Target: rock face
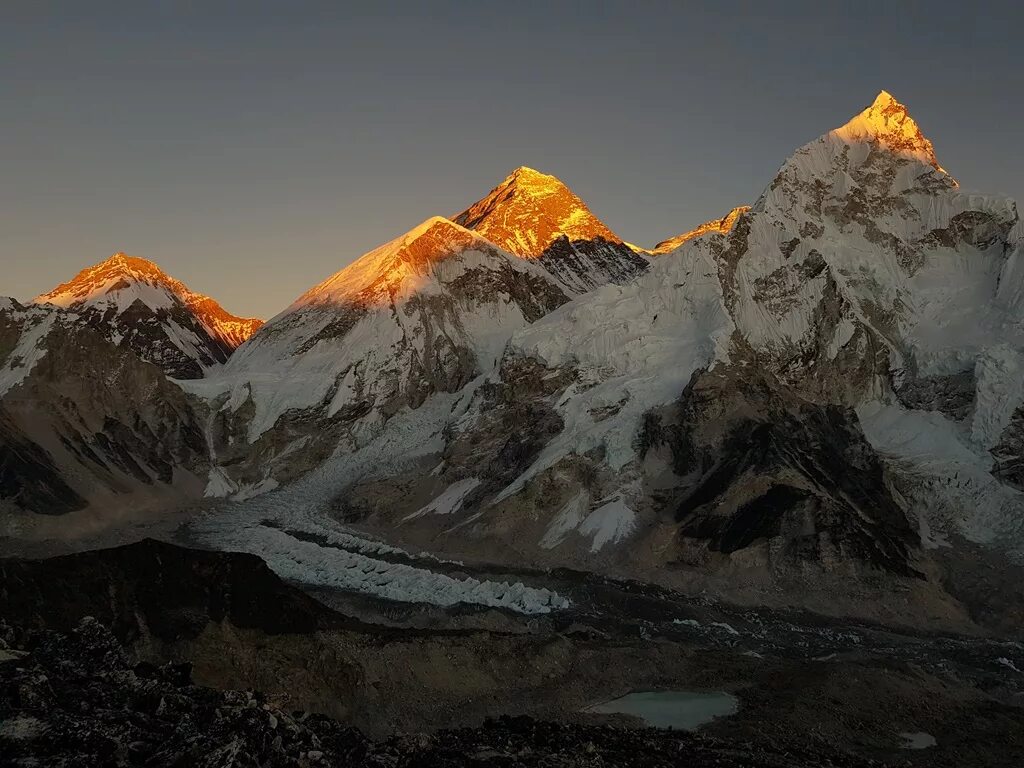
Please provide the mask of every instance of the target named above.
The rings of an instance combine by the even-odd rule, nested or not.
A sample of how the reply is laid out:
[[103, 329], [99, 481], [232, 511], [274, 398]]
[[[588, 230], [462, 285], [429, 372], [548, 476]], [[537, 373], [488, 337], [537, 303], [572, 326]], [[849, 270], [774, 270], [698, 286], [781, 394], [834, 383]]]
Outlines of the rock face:
[[262, 325], [261, 320], [231, 316], [213, 299], [191, 291], [185, 285], [162, 272], [156, 264], [118, 252], [105, 261], [82, 271], [74, 279], [34, 299], [35, 304], [50, 304], [70, 310], [85, 324], [97, 330], [116, 344], [127, 346], [143, 359], [160, 367], [168, 376], [186, 379], [202, 377], [205, 368], [226, 362], [228, 356]]
[[581, 294], [606, 283], [624, 283], [646, 270], [647, 261], [606, 227], [569, 188], [556, 178], [525, 167], [519, 167], [484, 198], [453, 218], [455, 222], [476, 232], [505, 250], [522, 258], [537, 260], [572, 294]]
[[51, 306], [24, 307], [11, 300], [0, 302], [0, 505], [17, 510], [59, 515], [95, 503], [110, 503], [117, 496], [136, 504], [164, 497], [166, 501], [188, 495], [189, 478], [197, 472], [205, 476], [208, 454], [198, 414], [204, 406], [193, 402], [156, 367], [138, 358], [131, 350], [113, 343], [100, 331], [82, 323], [77, 316]]
[[641, 459], [660, 450], [670, 455], [673, 475], [687, 479], [675, 493], [664, 487], [660, 495], [678, 523], [679, 559], [706, 566], [709, 555], [727, 556], [763, 546], [767, 568], [780, 571], [788, 567], [849, 568], [855, 565], [870, 567], [899, 576], [924, 578], [911, 564], [911, 554], [919, 540], [888, 484], [882, 460], [865, 439], [852, 408], [810, 402], [768, 381], [751, 381], [746, 373], [722, 364], [710, 372], [699, 372], [674, 407], [666, 409], [664, 422], [658, 412], [649, 413], [640, 440]]

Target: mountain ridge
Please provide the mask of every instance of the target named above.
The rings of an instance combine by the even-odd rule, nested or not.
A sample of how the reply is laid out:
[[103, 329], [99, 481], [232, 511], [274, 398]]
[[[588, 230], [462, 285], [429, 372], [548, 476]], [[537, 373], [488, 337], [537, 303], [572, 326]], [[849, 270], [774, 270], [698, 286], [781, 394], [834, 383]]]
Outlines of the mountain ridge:
[[750, 210], [750, 206], [738, 206], [731, 209], [725, 216], [707, 221], [690, 230], [659, 242], [651, 249], [643, 249], [648, 255], [657, 256], [671, 252], [693, 238], [698, 237], [711, 232], [719, 234], [726, 234], [732, 229], [739, 217]]
[[289, 307], [289, 311], [312, 304], [351, 300], [365, 292], [376, 293], [401, 291], [403, 282], [412, 281], [429, 271], [433, 265], [458, 252], [472, 248], [488, 251], [496, 250], [495, 245], [483, 237], [443, 217], [432, 216], [404, 234], [368, 252], [338, 272], [307, 291]]

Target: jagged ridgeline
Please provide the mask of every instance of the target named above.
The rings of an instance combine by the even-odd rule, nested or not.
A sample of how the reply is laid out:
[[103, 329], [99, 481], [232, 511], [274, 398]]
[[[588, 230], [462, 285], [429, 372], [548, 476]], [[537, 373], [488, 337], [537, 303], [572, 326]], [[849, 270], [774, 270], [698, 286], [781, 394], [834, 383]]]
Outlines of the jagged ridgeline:
[[[1024, 237], [1014, 201], [960, 190], [905, 107], [884, 91], [855, 118], [795, 151], [752, 204], [645, 248], [623, 242], [557, 178], [519, 167], [485, 197], [451, 219], [433, 217], [316, 285], [266, 325], [233, 317], [146, 263], [118, 255], [26, 307], [8, 301], [0, 310], [0, 427], [3, 431], [0, 491], [15, 517], [136, 503], [171, 505], [206, 496], [258, 516], [301, 514], [379, 533], [406, 544], [470, 558], [607, 571], [688, 588], [726, 588], [759, 600], [780, 586], [813, 602], [815, 589], [854, 578], [863, 584], [906, 583], [926, 613], [961, 611], [936, 577], [935, 547], [963, 538], [1019, 557], [1024, 551], [1020, 413], [1024, 410]], [[69, 373], [57, 343], [90, 359]]]

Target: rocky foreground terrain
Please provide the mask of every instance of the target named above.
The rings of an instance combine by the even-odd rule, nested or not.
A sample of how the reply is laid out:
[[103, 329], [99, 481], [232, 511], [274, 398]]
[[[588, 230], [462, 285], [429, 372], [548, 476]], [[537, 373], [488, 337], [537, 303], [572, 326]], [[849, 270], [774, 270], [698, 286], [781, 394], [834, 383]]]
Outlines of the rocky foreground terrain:
[[735, 743], [681, 732], [547, 723], [524, 717], [488, 721], [481, 727], [371, 741], [357, 730], [322, 716], [288, 711], [281, 702], [251, 692], [214, 690], [192, 684], [190, 664], [134, 663], [107, 627], [88, 616], [71, 633], [43, 632], [24, 635], [3, 624], [4, 648], [0, 650], [0, 763], [15, 766], [203, 766], [209, 768], [240, 766], [453, 766], [476, 765], [531, 766], [655, 766], [700, 765], [794, 768], [804, 766], [866, 766], [878, 763], [781, 744]]

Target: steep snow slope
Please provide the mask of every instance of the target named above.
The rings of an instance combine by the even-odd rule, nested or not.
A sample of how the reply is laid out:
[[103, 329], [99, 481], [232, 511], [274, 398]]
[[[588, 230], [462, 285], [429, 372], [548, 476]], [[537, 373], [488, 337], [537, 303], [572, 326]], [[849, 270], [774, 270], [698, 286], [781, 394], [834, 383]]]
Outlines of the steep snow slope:
[[225, 444], [227, 463], [246, 462], [238, 476], [225, 484], [220, 477], [211, 486], [211, 493], [295, 476], [338, 450], [353, 450], [401, 410], [418, 408], [435, 392], [457, 392], [497, 365], [511, 332], [567, 301], [563, 291], [542, 268], [503, 252], [481, 236], [436, 216], [395, 240], [367, 254], [311, 290], [249, 340], [213, 379], [193, 385], [192, 390], [214, 400], [219, 411], [212, 435]]
[[[953, 373], [995, 335], [1016, 334], [1014, 318], [1009, 316], [996, 288], [1009, 254], [1008, 235], [1018, 218], [1014, 202], [1006, 198], [961, 192], [956, 182], [936, 166], [930, 144], [902, 108], [884, 91], [871, 107], [848, 124], [801, 148], [784, 166], [751, 212], [748, 254], [756, 252], [757, 258], [740, 256], [732, 272], [737, 320], [754, 346], [773, 350], [780, 357], [808, 349], [829, 332], [838, 349], [858, 326], [868, 328], [892, 350], [894, 366], [911, 374]], [[823, 328], [815, 310], [836, 312]]]
[[182, 283], [168, 276], [156, 265], [146, 260], [117, 253], [105, 261], [82, 271], [72, 280], [34, 299], [35, 304], [50, 304], [73, 311], [87, 324], [100, 331], [116, 344], [125, 344], [144, 359], [159, 366], [169, 375], [181, 378], [199, 378], [207, 367], [224, 362], [230, 354], [262, 325], [261, 320], [231, 316], [213, 299], [191, 291]]
[[558, 179], [526, 167], [519, 167], [484, 198], [453, 218], [457, 223], [475, 231], [507, 251], [526, 259], [536, 259], [557, 278], [570, 293], [579, 294], [606, 283], [624, 283], [647, 268], [646, 259], [628, 246], [591, 213], [587, 206]]
[[3, 361], [0, 370], [0, 398], [17, 385], [21, 384], [41, 357], [46, 354], [45, 340], [59, 314], [43, 308], [23, 306], [13, 299], [0, 296], [0, 357]]

